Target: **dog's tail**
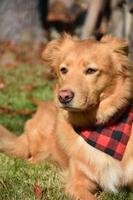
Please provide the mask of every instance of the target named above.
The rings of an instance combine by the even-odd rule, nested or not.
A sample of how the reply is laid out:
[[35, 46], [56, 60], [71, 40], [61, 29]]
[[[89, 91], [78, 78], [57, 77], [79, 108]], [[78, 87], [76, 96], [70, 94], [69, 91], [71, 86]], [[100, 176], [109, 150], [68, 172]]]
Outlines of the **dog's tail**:
[[[0, 123], [0, 152], [2, 152], [10, 156], [18, 157], [21, 158], [28, 159], [30, 156], [29, 144], [27, 134], [23, 133], [19, 136], [18, 136], [11, 132], [3, 126]], [[38, 111], [41, 106], [41, 109], [44, 103], [43, 101], [37, 99], [33, 99], [33, 98], [31, 99], [34, 104], [38, 106]]]
[[26, 134], [23, 134], [19, 136], [17, 136], [9, 131], [4, 127], [1, 124], [0, 127], [0, 151], [5, 153], [5, 154], [17, 157], [19, 157], [27, 159], [29, 156], [29, 150], [28, 139]]

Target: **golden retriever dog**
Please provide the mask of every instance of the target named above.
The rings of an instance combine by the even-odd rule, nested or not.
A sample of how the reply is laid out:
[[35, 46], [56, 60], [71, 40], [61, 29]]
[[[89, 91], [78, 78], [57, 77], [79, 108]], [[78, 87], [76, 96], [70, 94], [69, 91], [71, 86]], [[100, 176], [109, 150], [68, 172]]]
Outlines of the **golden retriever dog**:
[[133, 97], [133, 66], [128, 57], [128, 43], [123, 40], [108, 36], [104, 36], [101, 41], [89, 40], [82, 40], [66, 35], [64, 37], [50, 42], [45, 49], [42, 56], [45, 62], [55, 69], [58, 77], [58, 83], [55, 94], [55, 99], [57, 107], [52, 104], [47, 105], [41, 104], [35, 116], [27, 123], [24, 134], [19, 137], [12, 136], [7, 130], [1, 127], [0, 141], [0, 150], [10, 155], [14, 155], [29, 158], [31, 161], [36, 162], [47, 159], [56, 163], [67, 172], [65, 191], [71, 195], [72, 199], [89, 200], [97, 200], [96, 196], [94, 195], [98, 188], [111, 192], [117, 192], [123, 187], [127, 186], [132, 189], [133, 187], [133, 132], [132, 128], [133, 116], [132, 95]]

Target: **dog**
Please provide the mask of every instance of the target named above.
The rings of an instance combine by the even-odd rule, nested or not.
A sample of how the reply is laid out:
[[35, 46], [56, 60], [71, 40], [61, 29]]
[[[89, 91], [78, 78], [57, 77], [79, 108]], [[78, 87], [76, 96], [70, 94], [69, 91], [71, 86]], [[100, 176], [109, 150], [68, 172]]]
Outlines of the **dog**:
[[[83, 200], [97, 200], [96, 196], [94, 195], [99, 188], [108, 192], [118, 192], [121, 188], [125, 187], [133, 188], [133, 132], [132, 128], [133, 116], [132, 96], [133, 92], [133, 65], [128, 56], [128, 42], [108, 35], [103, 37], [100, 41], [92, 40], [81, 40], [77, 38], [73, 38], [66, 34], [62, 38], [51, 41], [45, 49], [42, 56], [45, 62], [55, 70], [58, 77], [58, 81], [55, 93], [55, 101], [57, 106], [50, 104], [48, 105], [42, 104], [33, 118], [28, 122], [25, 131], [23, 135], [14, 139], [11, 133], [2, 127], [0, 131], [0, 150], [10, 155], [22, 157], [36, 162], [47, 159], [52, 161], [64, 169], [66, 177], [66, 183], [65, 190], [74, 200], [78, 199]], [[22, 138], [26, 143], [22, 142]]]

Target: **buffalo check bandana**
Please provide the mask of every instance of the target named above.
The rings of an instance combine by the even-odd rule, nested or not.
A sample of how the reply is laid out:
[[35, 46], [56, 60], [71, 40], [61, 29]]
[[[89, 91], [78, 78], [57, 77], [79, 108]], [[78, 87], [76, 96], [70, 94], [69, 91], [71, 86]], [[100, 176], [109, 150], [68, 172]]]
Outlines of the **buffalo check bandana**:
[[133, 105], [131, 105], [127, 107], [119, 114], [118, 113], [113, 117], [105, 124], [101, 124], [97, 122], [93, 127], [82, 128], [78, 127], [74, 128], [77, 133], [84, 138], [84, 139], [88, 144], [105, 153], [111, 156], [116, 159], [121, 160], [122, 160], [127, 144], [131, 134], [131, 130], [133, 121]]

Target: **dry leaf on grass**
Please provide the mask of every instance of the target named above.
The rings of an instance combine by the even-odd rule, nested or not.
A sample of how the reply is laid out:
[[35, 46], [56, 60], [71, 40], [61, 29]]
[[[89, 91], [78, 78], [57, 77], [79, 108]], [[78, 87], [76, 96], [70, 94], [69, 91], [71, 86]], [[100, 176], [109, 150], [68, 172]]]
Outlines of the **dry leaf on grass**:
[[35, 185], [34, 188], [34, 192], [36, 197], [38, 198], [42, 198], [44, 191], [42, 187], [38, 185]]

